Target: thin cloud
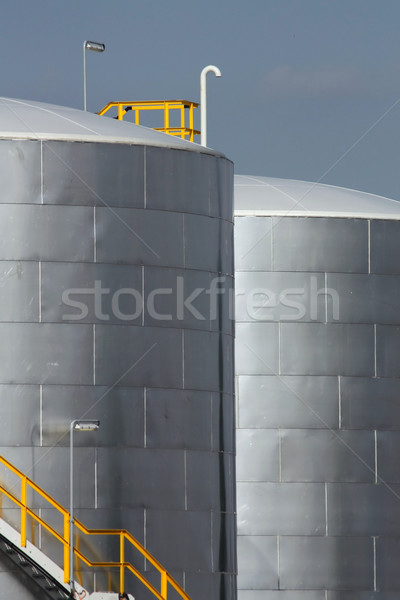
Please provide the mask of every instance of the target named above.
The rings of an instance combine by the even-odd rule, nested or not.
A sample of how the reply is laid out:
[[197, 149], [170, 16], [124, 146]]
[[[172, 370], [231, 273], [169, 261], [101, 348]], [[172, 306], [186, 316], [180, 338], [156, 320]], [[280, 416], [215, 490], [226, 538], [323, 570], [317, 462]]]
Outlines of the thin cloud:
[[348, 68], [336, 69], [328, 69], [300, 71], [288, 66], [279, 66], [268, 73], [264, 79], [264, 90], [269, 96], [278, 97], [299, 97], [308, 98], [330, 96], [350, 96], [360, 92], [365, 88], [358, 74], [353, 70]]

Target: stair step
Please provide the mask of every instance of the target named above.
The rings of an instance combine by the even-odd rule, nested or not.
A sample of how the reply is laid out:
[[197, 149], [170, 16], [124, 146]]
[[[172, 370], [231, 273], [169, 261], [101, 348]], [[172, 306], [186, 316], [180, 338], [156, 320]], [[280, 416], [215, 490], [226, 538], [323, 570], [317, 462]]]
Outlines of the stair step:
[[45, 578], [45, 587], [48, 591], [49, 590], [57, 589], [56, 585], [51, 581], [49, 579]]

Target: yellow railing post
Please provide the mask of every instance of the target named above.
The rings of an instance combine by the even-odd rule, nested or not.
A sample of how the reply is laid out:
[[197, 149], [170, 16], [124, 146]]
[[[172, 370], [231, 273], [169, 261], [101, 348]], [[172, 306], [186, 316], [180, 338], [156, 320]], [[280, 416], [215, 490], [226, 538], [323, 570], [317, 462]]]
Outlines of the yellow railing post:
[[168, 133], [169, 127], [169, 106], [168, 102], [164, 102], [164, 128]]
[[118, 107], [118, 120], [123, 120], [123, 109], [122, 104], [119, 104]]
[[164, 570], [162, 570], [161, 573], [161, 594], [162, 598], [166, 600], [167, 598], [167, 572]]
[[193, 111], [194, 107], [193, 103], [190, 104], [189, 117], [189, 128], [191, 132], [190, 135], [190, 141], [193, 142], [193, 132], [194, 134], [193, 125]]
[[[83, 586], [83, 582], [81, 568], [81, 560], [79, 556], [79, 554], [76, 558], [75, 568], [76, 574], [77, 579], [81, 586]], [[79, 532], [77, 532], [76, 537], [76, 548], [79, 552], [80, 550], [80, 536]]]
[[182, 105], [181, 110], [181, 138], [185, 139], [185, 109], [184, 105]]
[[123, 530], [120, 534], [120, 594], [124, 593], [124, 586], [125, 588], [124, 579], [124, 565], [125, 561], [124, 546], [124, 533]]
[[22, 503], [21, 512], [21, 546], [24, 547], [26, 546], [26, 538], [27, 516], [27, 479], [25, 476], [21, 478], [21, 505]]
[[67, 512], [64, 516], [64, 545], [63, 543], [64, 549], [64, 582], [69, 582], [69, 557], [70, 555], [69, 550], [70, 544], [69, 521], [69, 515]]

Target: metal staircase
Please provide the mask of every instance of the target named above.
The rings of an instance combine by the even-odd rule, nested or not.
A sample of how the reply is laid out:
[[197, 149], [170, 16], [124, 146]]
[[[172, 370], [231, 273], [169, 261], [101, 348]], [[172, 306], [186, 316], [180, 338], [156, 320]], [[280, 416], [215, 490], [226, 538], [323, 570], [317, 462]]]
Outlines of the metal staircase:
[[4, 535], [0, 533], [0, 550], [19, 568], [25, 573], [34, 584], [44, 600], [65, 600], [70, 597], [69, 592], [66, 588], [49, 573], [30, 557], [25, 554], [19, 546], [14, 544]]
[[[69, 521], [70, 517], [69, 512], [34, 482], [3, 457], [0, 455], [0, 465], [9, 477], [10, 472], [20, 480], [20, 493], [18, 498], [15, 492], [15, 485], [10, 490], [3, 484], [0, 472], [0, 550], [32, 580], [35, 586], [41, 589], [41, 596], [47, 600], [61, 600], [67, 598], [102, 600], [116, 598], [118, 593], [124, 593], [126, 573], [132, 574], [159, 600], [167, 600], [168, 590], [172, 588], [179, 595], [181, 600], [191, 600], [189, 596], [160, 563], [126, 530], [100, 529], [88, 529], [79, 520], [73, 519], [76, 533], [75, 541], [70, 539]], [[94, 591], [90, 594], [83, 586], [81, 580], [75, 583], [76, 594], [72, 597], [69, 584], [70, 554], [71, 549], [77, 562], [81, 562], [87, 567], [106, 572], [108, 584], [108, 590]], [[48, 556], [43, 553], [35, 541], [35, 524], [40, 526], [56, 542], [62, 545], [62, 564], [57, 564]], [[61, 518], [61, 533], [42, 517], [40, 510], [29, 507], [27, 503], [28, 492], [36, 494], [52, 508]], [[125, 558], [132, 550], [137, 551], [160, 574], [159, 586], [155, 587], [148, 579]], [[119, 557], [113, 561], [106, 561], [101, 558], [101, 553], [94, 548], [94, 544], [88, 541], [104, 540], [104, 536], [119, 540]], [[19, 531], [5, 521], [4, 499], [10, 504], [14, 513], [16, 505], [20, 510]], [[112, 569], [119, 569], [119, 585], [113, 585], [111, 574]], [[32, 526], [31, 542], [27, 538], [27, 529], [28, 517]], [[78, 568], [73, 577], [80, 579]], [[82, 541], [86, 541], [85, 550], [82, 550]]]

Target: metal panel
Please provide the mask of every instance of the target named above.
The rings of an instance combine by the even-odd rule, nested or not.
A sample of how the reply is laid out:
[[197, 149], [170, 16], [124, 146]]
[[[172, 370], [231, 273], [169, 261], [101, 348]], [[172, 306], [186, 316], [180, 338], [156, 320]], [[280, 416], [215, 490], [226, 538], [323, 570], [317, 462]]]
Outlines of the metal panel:
[[207, 292], [207, 296], [210, 309], [211, 325], [211, 329], [215, 331], [222, 331], [225, 333], [232, 334], [235, 324], [234, 306], [235, 302], [234, 287], [234, 278], [228, 275], [218, 276], [215, 274], [210, 273], [209, 288]]
[[[69, 507], [69, 483], [69, 449], [65, 448], [54, 447], [50, 448], [34, 448], [32, 454], [32, 466], [31, 471], [25, 471], [26, 474], [51, 495], [64, 507]], [[82, 448], [74, 448], [74, 458], [76, 466], [81, 464], [81, 468], [74, 469], [74, 507], [95, 508], [95, 449], [90, 447]], [[50, 507], [45, 501], [36, 496], [35, 505]]]
[[379, 481], [387, 483], [400, 482], [400, 468], [399, 461], [393, 458], [398, 456], [400, 448], [400, 437], [398, 431], [377, 431], [377, 469]]
[[184, 450], [180, 450], [125, 448], [100, 448], [97, 450], [98, 456], [98, 507], [103, 508], [150, 508], [168, 510], [184, 510], [185, 500]]
[[147, 147], [146, 152], [146, 208], [161, 210], [176, 210], [182, 212], [186, 212], [209, 215], [210, 211], [210, 202], [217, 205], [218, 199], [217, 174], [217, 158], [210, 156], [184, 151]]
[[233, 271], [233, 254], [232, 250], [233, 240], [233, 226], [231, 222], [225, 220], [186, 214], [184, 220], [185, 268], [191, 268], [210, 271], [227, 275], [232, 275]]
[[[340, 319], [341, 322], [353, 323], [369, 323], [400, 324], [400, 277], [383, 275], [345, 274], [334, 273], [327, 276], [327, 287], [337, 293]], [[329, 321], [334, 321], [332, 307], [332, 294], [328, 296], [329, 307], [327, 312]]]
[[93, 361], [92, 354], [93, 346], [92, 327], [88, 325], [44, 324], [0, 323], [0, 383], [20, 383], [89, 384], [93, 383]]
[[183, 267], [183, 217], [180, 213], [123, 208], [111, 210], [100, 206], [96, 211], [97, 262], [103, 262]]
[[324, 274], [319, 274], [264, 272], [238, 272], [235, 277], [236, 289], [236, 306], [235, 315], [237, 321], [277, 321], [286, 322], [312, 321], [325, 322], [325, 308], [326, 300]]
[[358, 219], [315, 218], [273, 217], [273, 271], [315, 271], [368, 273], [368, 221]]
[[302, 591], [279, 591], [257, 590], [239, 590], [238, 595], [238, 600], [326, 600], [325, 591], [314, 591], [310, 590]]
[[[209, 510], [233, 512], [234, 508], [229, 492], [229, 488], [225, 489], [224, 473], [229, 471], [229, 465], [224, 464], [230, 459], [222, 453], [214, 452], [205, 452], [186, 450], [186, 482], [187, 510]], [[206, 480], [208, 485], [203, 485]]]
[[373, 483], [375, 479], [375, 468], [374, 435], [372, 431], [351, 431], [287, 430], [281, 432], [282, 438], [282, 481], [312, 481], [369, 482]]
[[[184, 391], [161, 389], [146, 389], [146, 447], [173, 448], [187, 448], [199, 450], [211, 450], [211, 428], [219, 429], [220, 423], [226, 414], [214, 411], [210, 420], [212, 395], [207, 392]], [[232, 430], [232, 419], [230, 419], [230, 429]], [[225, 418], [229, 419], [229, 412]]]
[[387, 590], [391, 591], [395, 590], [400, 591], [400, 573], [398, 563], [398, 558], [400, 550], [400, 538], [388, 538], [378, 537], [376, 541], [376, 570], [377, 590]]
[[271, 257], [272, 255], [272, 237], [271, 233], [272, 221], [271, 217], [235, 217], [235, 271], [270, 271], [272, 267]]
[[95, 368], [95, 378], [97, 385], [125, 385], [182, 388], [182, 332], [176, 329], [135, 327], [112, 325], [95, 325], [95, 336], [96, 349]]
[[235, 431], [231, 424], [235, 422], [234, 412], [235, 406], [235, 401], [233, 395], [213, 393], [212, 396], [212, 449], [216, 451], [227, 452], [235, 452]]
[[229, 573], [236, 573], [236, 521], [235, 514], [212, 512], [212, 519], [213, 545], [213, 570]]
[[[217, 159], [217, 187], [218, 193], [210, 196], [210, 215], [219, 217], [232, 222], [233, 218], [233, 174], [234, 168], [233, 163], [225, 158], [221, 157]], [[214, 164], [208, 161], [209, 165], [212, 164], [212, 168], [214, 168]]]
[[210, 301], [209, 288], [210, 282], [208, 273], [199, 271], [193, 271], [186, 269], [173, 269], [144, 267], [144, 295], [146, 306], [144, 321], [145, 325], [161, 327], [174, 327], [210, 330]]
[[332, 592], [328, 591], [327, 600], [398, 600], [398, 592], [367, 591], [361, 592]]
[[76, 143], [57, 141], [47, 141], [43, 146], [43, 185], [44, 203], [52, 204], [102, 206], [120, 207], [124, 206], [144, 208], [144, 147], [126, 144]]
[[271, 430], [251, 429], [238, 429], [236, 433], [236, 444], [237, 452], [236, 469], [237, 481], [278, 481], [279, 477], [279, 436], [278, 431]]
[[242, 482], [238, 481], [237, 489], [238, 535], [325, 535], [326, 524], [325, 519], [325, 484], [301, 483], [284, 483]]
[[238, 562], [239, 566], [238, 577], [238, 589], [278, 589], [278, 562], [277, 541], [277, 537], [257, 536], [244, 536], [240, 535], [237, 539]]
[[374, 572], [373, 559], [373, 540], [368, 537], [362, 538], [309, 537], [299, 537], [281, 536], [280, 541], [280, 588], [285, 589], [315, 589], [358, 590], [373, 589]]
[[238, 381], [238, 400], [239, 410], [238, 415], [239, 427], [248, 428], [306, 428], [337, 427], [339, 420], [339, 394], [337, 377], [310, 377], [282, 376], [278, 377], [270, 376], [239, 376]]
[[221, 573], [205, 573], [187, 572], [185, 575], [185, 587], [188, 594], [193, 598], [214, 598], [217, 600], [222, 600], [225, 598], [236, 599], [236, 575]]
[[2, 430], [1, 437], [1, 443], [5, 446], [22, 446], [39, 445], [40, 437], [40, 424], [39, 420], [40, 416], [40, 391], [39, 386], [27, 385], [0, 385], [0, 398]]
[[398, 356], [400, 351], [400, 326], [376, 325], [376, 375], [379, 377], [400, 377], [400, 364], [398, 360]]
[[0, 170], [1, 186], [0, 203], [15, 204], [21, 203], [28, 204], [41, 204], [41, 141], [7, 140], [0, 140]]
[[396, 274], [400, 274], [400, 222], [393, 220], [371, 220], [370, 229], [370, 254], [371, 272], [375, 273]]
[[219, 250], [219, 271], [224, 274], [228, 275], [232, 275], [234, 268], [234, 260], [233, 247], [234, 243], [233, 238], [233, 226], [232, 222], [220, 219], [219, 224], [220, 247]]
[[222, 390], [229, 394], [234, 394], [234, 378], [231, 376], [234, 371], [234, 338], [230, 335], [221, 334], [220, 341], [219, 356], [223, 357], [222, 364]]
[[[200, 269], [217, 273], [222, 271], [220, 256], [220, 250], [222, 242], [219, 236], [220, 226], [220, 220], [216, 218], [204, 217], [196, 215], [184, 214], [184, 221], [185, 268]], [[232, 270], [228, 271], [231, 275]]]
[[88, 207], [9, 205], [0, 205], [0, 255], [3, 260], [37, 260], [76, 261], [93, 261], [93, 209]]
[[0, 321], [10, 322], [14, 321], [18, 321], [22, 322], [26, 321], [35, 322], [39, 321], [39, 267], [37, 263], [27, 262], [16, 262], [0, 261]]
[[165, 511], [148, 510], [146, 514], [147, 522], [147, 549], [163, 564], [168, 565], [169, 570], [174, 569], [182, 569], [196, 572], [212, 570], [211, 559], [212, 546], [210, 513], [190, 511], [185, 512], [169, 511], [167, 519]]
[[229, 359], [226, 351], [220, 353], [224, 336], [216, 333], [188, 330], [184, 332], [184, 387], [188, 389], [210, 390], [214, 391], [223, 390], [230, 391], [224, 387], [224, 369]]
[[374, 330], [372, 325], [321, 324], [317, 323], [282, 323], [281, 328], [281, 374], [334, 375], [338, 374], [364, 376], [373, 375], [375, 370], [374, 359]]
[[327, 492], [328, 520], [328, 529], [329, 535], [336, 536], [348, 535], [355, 536], [398, 536], [400, 532], [400, 485], [357, 484], [336, 484], [328, 484]]
[[262, 323], [236, 323], [236, 342], [235, 346], [236, 366], [236, 375], [261, 375], [274, 373], [278, 373], [279, 361], [278, 336], [278, 324]]
[[400, 380], [383, 378], [353, 378], [343, 377], [340, 384], [341, 394], [341, 412], [342, 428], [347, 429], [367, 429], [400, 430], [400, 405], [399, 401], [400, 391]]
[[122, 325], [142, 324], [142, 267], [123, 265], [115, 265], [59, 263], [42, 263], [42, 281], [41, 292], [42, 302], [41, 313], [43, 322], [102, 323], [118, 323]]
[[99, 419], [101, 425], [98, 431], [74, 436], [74, 446], [89, 445], [100, 447], [105, 446], [144, 447], [144, 389], [116, 387], [112, 388], [97, 386], [52, 386], [43, 386], [42, 393], [42, 442], [44, 446], [55, 445], [69, 445], [69, 425], [73, 419]]

